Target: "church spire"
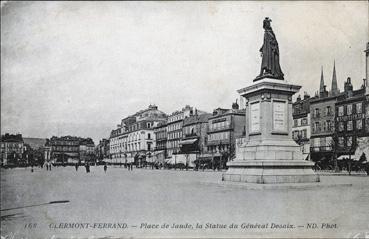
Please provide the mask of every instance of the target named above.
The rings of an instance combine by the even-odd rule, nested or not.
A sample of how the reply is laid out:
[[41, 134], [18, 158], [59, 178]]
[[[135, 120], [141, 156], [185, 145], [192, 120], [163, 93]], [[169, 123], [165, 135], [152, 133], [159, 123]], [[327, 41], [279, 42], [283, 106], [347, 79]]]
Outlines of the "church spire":
[[331, 93], [333, 95], [337, 95], [339, 92], [337, 85], [336, 69], [335, 68], [335, 59], [334, 62], [333, 73], [332, 78]]
[[323, 69], [323, 65], [321, 68], [321, 73], [320, 88], [319, 92], [320, 94], [324, 93], [324, 80]]

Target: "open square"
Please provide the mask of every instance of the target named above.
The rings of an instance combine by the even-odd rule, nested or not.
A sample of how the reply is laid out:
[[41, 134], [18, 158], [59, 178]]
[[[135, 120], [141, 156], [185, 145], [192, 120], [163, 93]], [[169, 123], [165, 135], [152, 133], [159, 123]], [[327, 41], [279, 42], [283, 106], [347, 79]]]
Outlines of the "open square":
[[[298, 237], [352, 237], [356, 235], [364, 235], [369, 231], [368, 200], [369, 195], [368, 178], [360, 176], [321, 176], [322, 183], [351, 183], [352, 187], [327, 187], [306, 189], [270, 190], [248, 190], [236, 187], [225, 187], [218, 183], [222, 172], [136, 169], [129, 171], [123, 167], [109, 167], [105, 174], [102, 167], [91, 167], [91, 173], [87, 174], [82, 166], [77, 172], [73, 167], [54, 167], [51, 172], [37, 167], [32, 173], [30, 168], [1, 170], [1, 209], [13, 208], [50, 202], [60, 200], [69, 200], [69, 203], [38, 206], [6, 211], [2, 211], [1, 235], [24, 236], [35, 238], [50, 238], [55, 234], [59, 238], [69, 238], [104, 237], [108, 238], [151, 237], [231, 237]], [[24, 229], [30, 223], [38, 223], [35, 227]], [[308, 228], [307, 223], [316, 224], [317, 228]], [[85, 223], [90, 223], [89, 228], [82, 228]], [[239, 228], [229, 228], [232, 224], [237, 224]], [[164, 224], [169, 224], [168, 228], [159, 228]], [[200, 229], [195, 227], [198, 223], [204, 226]], [[124, 223], [128, 228], [112, 228], [120, 226], [124, 227]], [[100, 222], [106, 224], [94, 225]], [[249, 228], [253, 226], [261, 228]]]

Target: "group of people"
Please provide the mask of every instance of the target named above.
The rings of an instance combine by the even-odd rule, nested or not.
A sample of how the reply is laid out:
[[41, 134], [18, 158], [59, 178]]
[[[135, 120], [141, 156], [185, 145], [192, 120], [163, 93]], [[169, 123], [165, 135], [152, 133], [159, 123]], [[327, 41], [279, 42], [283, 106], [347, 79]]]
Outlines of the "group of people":
[[133, 163], [128, 163], [127, 166], [128, 170], [131, 171], [133, 170]]
[[51, 162], [45, 162], [45, 166], [47, 171], [51, 171], [52, 170], [52, 166]]
[[[84, 166], [85, 166], [86, 172], [86, 173], [90, 173], [90, 166], [89, 162], [86, 162]], [[79, 165], [79, 163], [76, 163], [75, 166], [75, 170], [78, 171]], [[107, 164], [104, 164], [104, 171], [106, 174], [107, 168]]]

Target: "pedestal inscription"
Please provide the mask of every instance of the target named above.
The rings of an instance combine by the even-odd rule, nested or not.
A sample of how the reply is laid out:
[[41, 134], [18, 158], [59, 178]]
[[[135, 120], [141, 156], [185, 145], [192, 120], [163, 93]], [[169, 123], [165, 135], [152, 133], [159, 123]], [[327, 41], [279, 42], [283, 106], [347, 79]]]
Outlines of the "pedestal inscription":
[[260, 130], [260, 103], [258, 102], [256, 102], [251, 104], [251, 107], [250, 112], [251, 110], [250, 116], [251, 132], [259, 132]]
[[286, 103], [284, 102], [274, 101], [273, 104], [273, 129], [276, 131], [286, 131]]

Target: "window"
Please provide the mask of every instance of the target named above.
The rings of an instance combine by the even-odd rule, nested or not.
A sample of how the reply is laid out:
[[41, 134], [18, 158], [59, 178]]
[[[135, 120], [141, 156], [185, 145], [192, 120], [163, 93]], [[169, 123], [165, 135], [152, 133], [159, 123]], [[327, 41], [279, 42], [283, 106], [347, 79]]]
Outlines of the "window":
[[341, 106], [338, 108], [338, 116], [343, 116], [344, 114], [344, 108], [345, 107]]
[[307, 130], [305, 129], [301, 131], [302, 133], [302, 138], [305, 139], [307, 138]]
[[352, 113], [352, 105], [350, 104], [351, 105], [347, 105], [347, 115], [351, 115]]
[[315, 132], [319, 132], [320, 130], [320, 123], [319, 122], [315, 122]]
[[361, 120], [356, 120], [356, 129], [361, 130], [362, 128], [362, 120], [360, 119]]
[[332, 123], [329, 119], [326, 123], [327, 123], [327, 131], [331, 131], [332, 129]]
[[315, 117], [320, 117], [320, 113], [319, 108], [316, 108], [314, 112]]
[[296, 119], [294, 119], [294, 127], [298, 126], [298, 120]]
[[152, 134], [148, 133], [148, 139], [151, 139], [151, 135]]
[[343, 130], [344, 132], [344, 122], [339, 122], [338, 127], [338, 131], [342, 132]]
[[307, 125], [308, 123], [308, 122], [307, 118], [303, 118], [302, 120], [301, 118], [301, 125]]
[[352, 137], [347, 137], [347, 147], [351, 147], [352, 145]]
[[356, 106], [356, 113], [362, 113], [362, 103], [357, 103]]
[[329, 115], [327, 116], [332, 115], [332, 111], [331, 106], [327, 106], [326, 111], [326, 115]]
[[338, 144], [340, 147], [344, 147], [344, 137], [339, 137], [338, 140]]
[[351, 120], [347, 122], [347, 129], [348, 131], [352, 131], [353, 129], [353, 121]]

